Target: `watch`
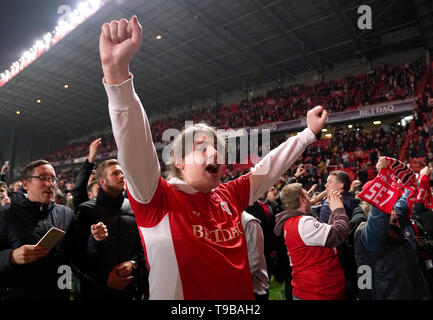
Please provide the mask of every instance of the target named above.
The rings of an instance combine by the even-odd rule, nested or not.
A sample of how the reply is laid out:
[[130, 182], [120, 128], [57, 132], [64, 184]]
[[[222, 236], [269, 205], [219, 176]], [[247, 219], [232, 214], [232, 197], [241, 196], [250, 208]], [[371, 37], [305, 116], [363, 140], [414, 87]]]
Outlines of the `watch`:
[[136, 261], [132, 260], [128, 261], [131, 262], [133, 267], [133, 269], [137, 269], [137, 265]]

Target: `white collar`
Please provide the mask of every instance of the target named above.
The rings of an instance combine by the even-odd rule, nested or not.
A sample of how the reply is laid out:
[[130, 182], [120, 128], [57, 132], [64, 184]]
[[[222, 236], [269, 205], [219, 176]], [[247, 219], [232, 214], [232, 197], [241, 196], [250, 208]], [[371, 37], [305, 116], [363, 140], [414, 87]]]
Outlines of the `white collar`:
[[[185, 192], [183, 193], [193, 194], [201, 192], [197, 190], [186, 182], [176, 177], [171, 177], [167, 182], [171, 185], [178, 191]], [[214, 189], [210, 191], [212, 192]]]

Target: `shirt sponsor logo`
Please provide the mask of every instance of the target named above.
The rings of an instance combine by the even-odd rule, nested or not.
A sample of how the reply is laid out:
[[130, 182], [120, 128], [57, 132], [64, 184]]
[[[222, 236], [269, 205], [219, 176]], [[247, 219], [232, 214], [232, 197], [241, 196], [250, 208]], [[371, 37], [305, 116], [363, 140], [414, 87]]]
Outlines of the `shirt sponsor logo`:
[[320, 223], [319, 222], [315, 222], [313, 223], [314, 227], [318, 229], [320, 227]]
[[241, 222], [238, 222], [237, 225], [227, 229], [218, 229], [210, 230], [202, 225], [191, 225], [193, 233], [196, 238], [203, 238], [211, 242], [218, 243], [229, 241], [239, 237], [243, 234], [242, 229], [240, 226]]
[[230, 210], [227, 202], [223, 201], [221, 203], [221, 208], [226, 212], [231, 215], [232, 215], [231, 211]]

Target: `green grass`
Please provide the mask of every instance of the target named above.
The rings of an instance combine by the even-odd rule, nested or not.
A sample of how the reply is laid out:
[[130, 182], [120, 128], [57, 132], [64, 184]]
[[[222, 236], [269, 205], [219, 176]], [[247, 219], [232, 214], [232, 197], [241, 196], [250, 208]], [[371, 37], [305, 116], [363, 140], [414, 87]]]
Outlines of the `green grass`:
[[281, 283], [275, 280], [273, 276], [271, 276], [269, 292], [269, 300], [285, 300], [285, 296], [284, 283]]

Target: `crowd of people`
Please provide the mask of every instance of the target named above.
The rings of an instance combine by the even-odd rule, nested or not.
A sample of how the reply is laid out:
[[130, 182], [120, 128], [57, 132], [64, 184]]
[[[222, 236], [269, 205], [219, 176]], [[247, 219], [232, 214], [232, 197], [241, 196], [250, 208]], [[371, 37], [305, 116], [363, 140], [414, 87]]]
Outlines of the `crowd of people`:
[[[332, 113], [344, 111], [371, 104], [415, 97], [417, 88], [425, 68], [425, 63], [422, 58], [408, 63], [394, 65], [390, 64], [381, 64], [369, 72], [355, 76], [349, 76], [343, 79], [326, 82], [307, 87], [301, 84], [297, 84], [270, 90], [263, 96], [255, 96], [248, 100], [242, 100], [239, 104], [210, 106], [200, 110], [179, 112], [165, 116], [162, 120], [151, 121], [152, 137], [155, 142], [162, 142], [162, 135], [165, 130], [171, 128], [181, 130], [185, 124], [185, 120], [196, 121], [204, 121], [222, 129], [252, 127], [267, 123], [297, 119], [305, 117], [306, 111], [317, 105], [322, 105]], [[49, 155], [42, 157], [52, 162], [68, 160], [85, 156], [90, 142], [96, 138], [92, 136], [84, 140], [67, 146]], [[102, 153], [110, 152], [116, 150], [114, 138], [110, 132], [102, 136], [103, 143], [101, 147]], [[426, 94], [421, 102], [421, 108], [428, 104], [431, 90], [429, 84], [426, 89]]]
[[[141, 46], [141, 27], [135, 15], [128, 21], [124, 19], [103, 25], [100, 41], [100, 52], [114, 141], [108, 136], [70, 147], [58, 153], [63, 161], [77, 152], [86, 157], [73, 181], [58, 180], [60, 176], [50, 161], [36, 160], [25, 165], [21, 179], [10, 184], [0, 182], [0, 300], [35, 299], [77, 300], [217, 299], [222, 300], [268, 300], [270, 279], [285, 283], [285, 295], [287, 300], [371, 300], [394, 299], [431, 300], [433, 291], [433, 197], [431, 192], [433, 164], [427, 154], [433, 150], [427, 140], [432, 140], [426, 119], [431, 120], [431, 89], [427, 87], [414, 120], [416, 130], [396, 124], [367, 131], [359, 125], [350, 129], [338, 128], [331, 139], [317, 140], [324, 127], [329, 112], [337, 112], [362, 104], [414, 97], [423, 69], [422, 61], [396, 66], [382, 65], [366, 75], [309, 87], [297, 86], [270, 91], [267, 95], [215, 112], [187, 115], [194, 121], [205, 120], [220, 128], [256, 125], [306, 116], [306, 129], [292, 137], [276, 136], [272, 139], [271, 150], [257, 163], [223, 165], [217, 144], [224, 144], [213, 127], [200, 122], [184, 130], [173, 142], [173, 149], [169, 163], [161, 163], [154, 145], [165, 126], [183, 127], [173, 119], [163, 123], [150, 123], [134, 88], [129, 62]], [[425, 158], [423, 169], [418, 174], [397, 159], [409, 138], [408, 153], [412, 154], [413, 135], [419, 136], [424, 132], [414, 155]], [[118, 150], [117, 159], [106, 159], [96, 166], [97, 154], [114, 149]], [[55, 242], [40, 241], [53, 227], [63, 235]], [[8, 163], [1, 168], [1, 180], [5, 180]], [[193, 139], [191, 145], [186, 142], [191, 134]], [[233, 112], [244, 116], [232, 117]]]

